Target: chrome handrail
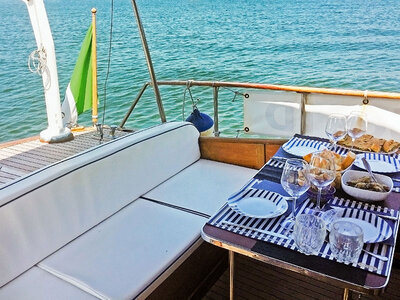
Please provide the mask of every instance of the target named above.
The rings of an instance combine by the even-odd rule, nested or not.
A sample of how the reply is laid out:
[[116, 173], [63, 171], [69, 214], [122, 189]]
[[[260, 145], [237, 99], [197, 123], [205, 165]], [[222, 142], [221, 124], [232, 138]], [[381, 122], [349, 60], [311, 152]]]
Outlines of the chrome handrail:
[[[241, 88], [267, 90], [284, 91], [302, 93], [301, 106], [301, 133], [304, 133], [305, 128], [304, 109], [306, 103], [307, 105], [308, 95], [312, 93], [317, 94], [324, 94], [344, 96], [353, 96], [362, 98], [364, 104], [368, 104], [370, 98], [380, 98], [385, 99], [400, 100], [400, 93], [392, 92], [388, 92], [353, 90], [326, 88], [320, 88], [282, 85], [264, 84], [253, 83], [233, 82], [209, 81], [196, 81], [190, 80], [190, 86], [194, 86], [213, 87], [214, 119], [214, 135], [219, 137], [218, 100], [218, 94], [219, 88]], [[127, 120], [148, 86], [152, 86], [152, 82], [147, 82], [142, 87], [124, 118], [119, 127], [123, 128]], [[188, 81], [176, 80], [172, 81], [157, 81], [157, 85], [183, 86], [187, 86]], [[161, 120], [163, 122], [162, 117]]]

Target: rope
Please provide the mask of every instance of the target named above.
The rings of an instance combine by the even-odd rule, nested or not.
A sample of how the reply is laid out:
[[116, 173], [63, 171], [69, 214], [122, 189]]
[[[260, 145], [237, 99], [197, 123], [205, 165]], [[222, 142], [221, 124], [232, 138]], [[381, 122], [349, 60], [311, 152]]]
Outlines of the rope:
[[190, 88], [192, 84], [192, 80], [188, 80], [186, 84], [186, 87], [184, 91], [182, 107], [182, 119], [184, 122], [185, 118], [185, 106], [186, 98], [186, 94], [188, 91], [192, 102], [192, 106], [194, 110], [197, 106], [198, 101], [199, 103], [199, 99], [196, 99], [196, 101], [194, 101], [192, 93]]
[[28, 67], [30, 71], [30, 72], [35, 73], [44, 78], [45, 78], [44, 85], [44, 89], [47, 90], [50, 88], [51, 83], [49, 70], [47, 66], [47, 55], [45, 50], [43, 46], [42, 45], [41, 49], [37, 49], [31, 52], [31, 53], [28, 58]]
[[[106, 76], [104, 84], [104, 99], [103, 110], [102, 123], [103, 125], [105, 121], [106, 109], [107, 89], [107, 85], [109, 77], [111, 60], [112, 44], [113, 25], [114, 5], [114, 0], [111, 0], [111, 9], [110, 24], [109, 43], [108, 56], [107, 69]], [[104, 139], [103, 138], [103, 135], [101, 134], [100, 140]]]
[[230, 101], [233, 102], [234, 102], [237, 96], [238, 95], [245, 96], [245, 94], [238, 91], [235, 91], [227, 87], [221, 87], [228, 90], [232, 92], [233, 94], [234, 92], [234, 96], [232, 100]]

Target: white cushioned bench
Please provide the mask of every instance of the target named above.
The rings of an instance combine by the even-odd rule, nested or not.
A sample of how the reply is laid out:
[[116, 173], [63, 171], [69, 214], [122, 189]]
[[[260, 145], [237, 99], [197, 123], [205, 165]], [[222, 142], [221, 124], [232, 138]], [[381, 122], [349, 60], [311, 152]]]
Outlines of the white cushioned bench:
[[[137, 132], [97, 147], [40, 170], [19, 180], [0, 190], [0, 237], [2, 241], [0, 261], [0, 299], [7, 299], [20, 287], [27, 286], [27, 299], [41, 299], [41, 290], [47, 288], [61, 294], [76, 293], [75, 299], [89, 299], [93, 296], [102, 299], [131, 299], [140, 295], [144, 295], [158, 284], [168, 270], [172, 270], [182, 262], [188, 250], [195, 248], [200, 236], [200, 229], [210, 215], [219, 208], [230, 194], [240, 188], [254, 174], [254, 170], [200, 159], [198, 141], [199, 133], [192, 124], [184, 122], [172, 122]], [[39, 277], [42, 282], [37, 285], [33, 284]]]

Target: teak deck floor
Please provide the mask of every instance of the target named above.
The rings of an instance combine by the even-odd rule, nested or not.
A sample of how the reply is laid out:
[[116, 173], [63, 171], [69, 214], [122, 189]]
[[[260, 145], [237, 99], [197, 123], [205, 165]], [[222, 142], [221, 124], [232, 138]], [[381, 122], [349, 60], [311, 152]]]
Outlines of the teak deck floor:
[[[324, 299], [342, 299], [343, 293], [342, 289], [293, 272], [280, 269], [241, 255], [235, 254], [235, 299], [269, 299], [273, 300], [278, 299], [282, 300], [291, 299], [299, 299], [303, 300], [314, 299], [326, 300]], [[352, 299], [374, 299], [378, 300], [383, 299], [400, 299], [400, 266], [397, 262], [393, 269], [387, 289], [384, 294], [379, 296], [361, 295], [354, 292]], [[229, 299], [229, 269], [227, 269], [209, 290], [203, 298], [203, 300], [212, 300]]]
[[[41, 168], [98, 145], [100, 144], [100, 139], [95, 130], [89, 129], [84, 131], [74, 133], [74, 139], [70, 141], [62, 143], [54, 143], [50, 144], [40, 142], [38, 137], [35, 137], [8, 143], [0, 144], [0, 187], [18, 178]], [[105, 128], [104, 132], [103, 143], [110, 140], [109, 130]], [[117, 131], [115, 137], [127, 134], [126, 132]]]

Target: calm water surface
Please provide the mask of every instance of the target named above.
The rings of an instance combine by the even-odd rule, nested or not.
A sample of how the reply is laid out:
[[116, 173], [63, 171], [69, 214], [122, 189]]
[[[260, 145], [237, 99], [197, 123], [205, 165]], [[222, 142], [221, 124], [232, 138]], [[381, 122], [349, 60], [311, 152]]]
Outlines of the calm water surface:
[[[245, 0], [137, 0], [158, 80], [203, 80], [238, 81], [322, 87], [361, 89], [388, 91], [400, 91], [400, 1], [396, 0]], [[22, 1], [0, 0], [0, 44], [2, 48], [0, 52], [0, 142], [37, 134], [47, 127], [43, 90], [41, 78], [29, 72], [27, 62], [28, 54], [37, 48], [26, 7]], [[104, 106], [108, 45], [109, 41], [111, 1], [99, 0], [45, 0], [56, 49], [61, 98], [69, 81], [84, 35], [91, 21], [90, 9], [95, 6], [98, 10], [98, 64], [100, 105]], [[141, 87], [149, 78], [130, 0], [115, 0], [114, 11], [113, 39], [110, 76], [107, 86], [105, 124], [119, 124]], [[242, 100], [232, 101], [234, 94], [224, 88], [220, 93], [221, 130], [227, 134], [233, 134], [236, 129], [242, 128]], [[131, 127], [141, 128], [160, 122], [152, 90], [148, 89], [127, 125]], [[160, 87], [168, 120], [182, 120], [183, 88]], [[193, 88], [193, 94], [201, 110], [212, 115], [212, 90], [202, 88]], [[80, 116], [80, 123], [90, 125], [90, 112]], [[187, 100], [185, 112], [186, 118], [191, 108]], [[105, 113], [101, 107], [100, 117]]]

